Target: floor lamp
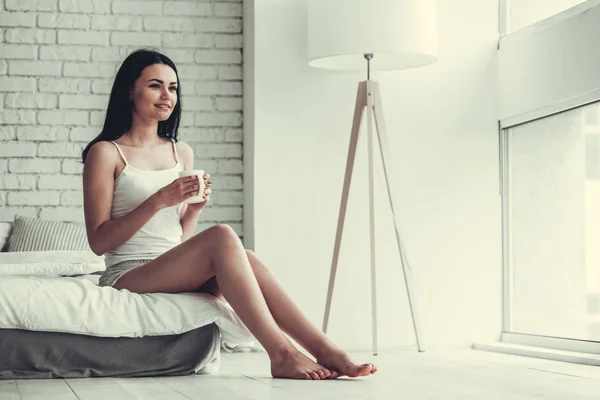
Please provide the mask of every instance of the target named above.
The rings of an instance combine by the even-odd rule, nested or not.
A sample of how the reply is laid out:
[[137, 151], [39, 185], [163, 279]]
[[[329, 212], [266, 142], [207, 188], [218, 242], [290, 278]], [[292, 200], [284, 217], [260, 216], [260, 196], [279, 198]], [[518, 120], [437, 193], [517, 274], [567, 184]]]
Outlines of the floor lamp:
[[373, 121], [376, 129], [388, 197], [393, 217], [396, 239], [401, 262], [418, 351], [424, 351], [415, 303], [416, 291], [398, 228], [390, 184], [395, 182], [390, 177], [392, 171], [391, 160], [378, 83], [370, 79], [370, 70], [389, 70], [413, 68], [427, 65], [437, 61], [437, 17], [435, 0], [308, 0], [309, 66], [335, 70], [366, 70], [367, 80], [359, 83], [356, 100], [333, 254], [323, 325], [323, 332], [327, 331], [349, 191], [360, 128], [365, 108], [367, 112], [370, 237], [371, 289], [373, 354], [377, 355], [377, 316], [373, 171]]

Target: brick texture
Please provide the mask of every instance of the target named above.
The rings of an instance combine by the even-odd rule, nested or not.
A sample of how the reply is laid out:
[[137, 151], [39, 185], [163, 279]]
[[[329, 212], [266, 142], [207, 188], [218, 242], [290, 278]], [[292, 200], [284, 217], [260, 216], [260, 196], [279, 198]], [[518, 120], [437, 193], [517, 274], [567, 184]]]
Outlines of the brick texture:
[[137, 48], [154, 48], [172, 58], [177, 65], [182, 83], [182, 102], [184, 107], [179, 137], [194, 149], [196, 166], [211, 173], [214, 191], [211, 205], [200, 216], [196, 232], [218, 223], [228, 223], [243, 237], [242, 85], [242, 0], [179, 0], [157, 1], [121, 0], [0, 0], [0, 221], [11, 221], [18, 214], [56, 220], [83, 222], [83, 199], [81, 187], [82, 164], [79, 159], [82, 148], [100, 132], [112, 84], [119, 65], [128, 54]]

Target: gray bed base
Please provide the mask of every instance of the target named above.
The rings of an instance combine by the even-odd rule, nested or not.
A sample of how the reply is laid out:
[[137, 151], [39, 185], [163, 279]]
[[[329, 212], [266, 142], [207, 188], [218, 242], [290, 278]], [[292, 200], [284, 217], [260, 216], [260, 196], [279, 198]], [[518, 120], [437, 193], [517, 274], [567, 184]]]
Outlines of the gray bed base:
[[177, 335], [149, 336], [138, 338], [109, 338], [65, 333], [45, 332], [11, 329], [0, 329], [0, 380], [60, 378], [169, 376], [193, 374], [198, 366], [202, 368], [209, 364], [214, 367], [213, 359], [219, 360], [221, 343], [219, 331], [215, 323]]

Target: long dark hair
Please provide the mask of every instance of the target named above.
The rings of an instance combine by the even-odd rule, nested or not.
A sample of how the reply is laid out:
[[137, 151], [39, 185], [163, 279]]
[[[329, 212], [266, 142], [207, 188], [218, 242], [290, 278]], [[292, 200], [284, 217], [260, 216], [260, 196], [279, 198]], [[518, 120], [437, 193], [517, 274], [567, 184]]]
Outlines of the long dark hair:
[[150, 65], [157, 64], [166, 64], [175, 71], [177, 78], [177, 87], [176, 91], [178, 100], [169, 118], [165, 121], [159, 121], [157, 134], [162, 137], [171, 138], [177, 141], [178, 131], [181, 118], [181, 102], [179, 77], [175, 65], [171, 59], [164, 55], [153, 50], [145, 49], [139, 49], [130, 54], [123, 62], [116, 75], [111, 91], [104, 124], [101, 133], [86, 146], [82, 153], [83, 164], [91, 147], [97, 142], [116, 140], [131, 128], [132, 121], [133, 103], [130, 98], [130, 91], [133, 87], [135, 82], [141, 75], [143, 69]]

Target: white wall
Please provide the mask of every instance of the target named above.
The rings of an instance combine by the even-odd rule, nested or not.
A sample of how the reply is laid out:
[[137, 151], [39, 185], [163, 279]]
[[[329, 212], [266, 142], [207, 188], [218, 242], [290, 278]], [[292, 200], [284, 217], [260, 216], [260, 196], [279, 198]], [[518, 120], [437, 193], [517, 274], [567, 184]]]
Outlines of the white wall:
[[242, 32], [242, 0], [212, 2], [104, 0], [99, 1], [59, 0], [0, 0], [0, 221], [12, 221], [15, 214], [67, 221], [83, 222], [80, 157], [82, 148], [101, 131], [110, 90], [118, 67], [131, 51], [140, 47], [150, 47], [165, 53], [176, 63], [182, 83], [183, 112], [180, 137], [195, 149], [196, 166], [212, 173], [215, 193], [211, 206], [203, 213], [198, 229], [220, 222], [229, 223], [238, 233], [242, 234]]
[[[499, 188], [496, 83], [496, 59], [498, 8], [496, 0], [438, 0], [440, 62], [421, 69], [376, 74], [374, 78], [380, 81], [394, 167], [392, 180], [403, 240], [421, 289], [421, 302], [427, 306], [426, 327], [428, 346], [469, 345], [474, 339], [494, 339], [501, 329], [501, 228]], [[254, 0], [255, 124], [245, 129], [253, 133], [255, 250], [270, 266], [313, 321], [321, 327], [357, 83], [366, 77], [364, 73], [335, 73], [307, 67], [306, 1]], [[368, 236], [368, 202], [366, 174], [366, 136], [361, 136], [333, 302], [329, 336], [346, 348], [371, 348]], [[378, 162], [376, 186], [377, 207], [378, 269], [381, 347], [415, 344], [387, 203], [384, 199], [382, 167]]]

